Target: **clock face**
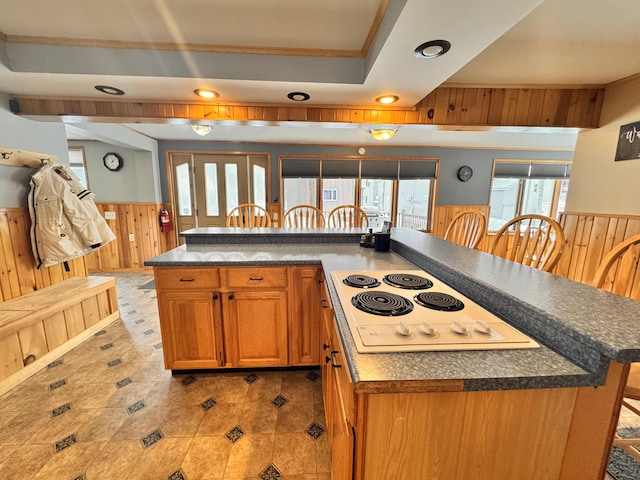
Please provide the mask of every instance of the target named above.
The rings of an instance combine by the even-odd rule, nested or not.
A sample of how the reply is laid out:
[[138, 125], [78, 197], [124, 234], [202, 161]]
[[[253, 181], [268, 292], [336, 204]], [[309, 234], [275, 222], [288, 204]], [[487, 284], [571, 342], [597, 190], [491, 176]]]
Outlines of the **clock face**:
[[459, 180], [465, 182], [469, 180], [472, 176], [473, 174], [473, 170], [468, 166], [464, 166], [459, 169], [457, 173]]
[[108, 153], [103, 157], [103, 161], [106, 168], [112, 171], [116, 171], [120, 169], [123, 163], [121, 158], [118, 154], [114, 153]]

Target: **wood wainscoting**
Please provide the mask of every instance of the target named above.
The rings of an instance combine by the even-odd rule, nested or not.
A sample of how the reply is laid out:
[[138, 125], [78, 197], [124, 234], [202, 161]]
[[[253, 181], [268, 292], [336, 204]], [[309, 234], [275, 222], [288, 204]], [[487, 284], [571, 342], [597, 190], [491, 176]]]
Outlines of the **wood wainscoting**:
[[[107, 223], [116, 236], [116, 240], [93, 253], [85, 257], [88, 271], [97, 272], [138, 271], [148, 273], [153, 273], [152, 267], [144, 267], [144, 261], [167, 251], [177, 246], [177, 241], [171, 206], [167, 204], [139, 203], [98, 203], [97, 206], [102, 216], [106, 218], [106, 212], [115, 212], [115, 220], [107, 219]], [[159, 213], [162, 208], [166, 208], [170, 215], [172, 229], [166, 233], [161, 232], [159, 228]]]
[[71, 277], [87, 275], [87, 269], [83, 258], [76, 259], [68, 263], [70, 272], [66, 272], [62, 264], [37, 269], [35, 260], [32, 253], [30, 238], [30, 227], [31, 221], [27, 208], [2, 208], [0, 212], [0, 303], [63, 281]]
[[[640, 216], [565, 212], [561, 214], [559, 222], [564, 229], [566, 240], [565, 250], [553, 273], [584, 283], [591, 283], [597, 268], [605, 255], [623, 240], [640, 233]], [[635, 276], [640, 279], [640, 274]]]

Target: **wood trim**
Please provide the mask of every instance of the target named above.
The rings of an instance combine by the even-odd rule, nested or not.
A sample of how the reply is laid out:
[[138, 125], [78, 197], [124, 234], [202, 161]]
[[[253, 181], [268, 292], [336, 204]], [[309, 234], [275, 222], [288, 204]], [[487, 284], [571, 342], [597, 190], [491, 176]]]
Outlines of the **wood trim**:
[[217, 102], [205, 103], [107, 100], [86, 98], [56, 98], [21, 96], [15, 96], [18, 106], [17, 115], [28, 117], [64, 119], [69, 116], [69, 121], [77, 121], [78, 117], [95, 122], [116, 122], [151, 121], [166, 123], [176, 120], [232, 120], [243, 122], [257, 120], [269, 122], [298, 121], [368, 124], [480, 126], [510, 126], [598, 128], [605, 88], [566, 89], [558, 88], [523, 89], [515, 88], [468, 88], [438, 87], [414, 107], [344, 106], [303, 106], [226, 103]]

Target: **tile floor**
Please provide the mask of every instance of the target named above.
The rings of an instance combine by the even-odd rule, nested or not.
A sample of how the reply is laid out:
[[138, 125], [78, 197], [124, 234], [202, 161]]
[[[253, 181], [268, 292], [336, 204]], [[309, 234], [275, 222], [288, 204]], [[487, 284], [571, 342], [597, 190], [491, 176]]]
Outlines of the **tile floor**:
[[164, 370], [155, 290], [137, 288], [153, 279], [149, 275], [117, 274], [121, 319], [113, 323], [0, 398], [0, 480], [46, 479], [51, 480], [215, 480], [261, 479], [266, 480], [330, 480], [329, 461], [319, 370], [303, 370], [173, 374]]

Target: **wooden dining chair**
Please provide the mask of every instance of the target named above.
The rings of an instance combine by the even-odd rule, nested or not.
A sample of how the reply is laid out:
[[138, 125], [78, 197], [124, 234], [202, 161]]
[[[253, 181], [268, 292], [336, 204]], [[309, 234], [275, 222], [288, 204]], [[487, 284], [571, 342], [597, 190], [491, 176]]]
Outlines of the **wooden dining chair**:
[[[640, 258], [640, 233], [623, 241], [606, 254], [598, 267], [591, 283], [595, 287], [640, 301], [640, 286], [638, 280], [640, 273], [637, 272]], [[631, 363], [629, 374], [623, 393], [622, 405], [640, 418], [640, 409], [632, 401], [640, 401], [640, 363]], [[612, 445], [620, 447], [640, 462], [640, 452], [636, 446], [640, 444], [640, 437], [636, 435], [631, 438], [622, 438], [616, 433]]]
[[251, 228], [271, 227], [271, 219], [267, 210], [256, 204], [241, 204], [231, 210], [226, 219], [226, 227]]
[[544, 271], [550, 272], [558, 262], [564, 250], [565, 244], [565, 237], [562, 227], [553, 219], [539, 214], [529, 214], [515, 217], [505, 224], [496, 234], [489, 249], [489, 253]]
[[288, 210], [285, 214], [285, 227], [290, 228], [321, 228], [325, 226], [325, 219], [321, 210], [314, 206], [310, 205], [297, 205]]
[[355, 205], [341, 205], [330, 211], [328, 221], [329, 227], [340, 228], [348, 228], [353, 227], [357, 228], [369, 226], [368, 218], [365, 211]]
[[484, 236], [486, 231], [486, 218], [484, 214], [477, 210], [466, 210], [458, 213], [453, 217], [446, 230], [443, 238], [451, 242], [474, 249], [476, 248]]

